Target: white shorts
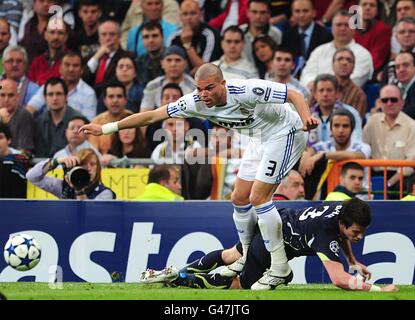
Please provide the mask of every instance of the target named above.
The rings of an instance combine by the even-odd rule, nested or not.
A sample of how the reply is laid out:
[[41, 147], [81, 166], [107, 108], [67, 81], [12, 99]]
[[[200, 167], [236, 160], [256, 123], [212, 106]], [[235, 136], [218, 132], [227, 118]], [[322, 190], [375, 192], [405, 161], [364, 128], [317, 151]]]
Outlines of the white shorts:
[[307, 136], [305, 132], [301, 130], [297, 131], [293, 128], [288, 135], [284, 136], [276, 137], [276, 139], [267, 141], [262, 143], [252, 139], [244, 153], [238, 173], [238, 177], [244, 180], [249, 181], [257, 180], [271, 184], [279, 184], [280, 182], [294, 166], [301, 157], [306, 146]]

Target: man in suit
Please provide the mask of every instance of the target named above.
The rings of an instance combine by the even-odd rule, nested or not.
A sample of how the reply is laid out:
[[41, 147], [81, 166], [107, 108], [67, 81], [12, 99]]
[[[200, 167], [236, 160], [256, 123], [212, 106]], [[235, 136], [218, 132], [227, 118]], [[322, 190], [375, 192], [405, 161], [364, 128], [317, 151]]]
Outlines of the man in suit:
[[314, 21], [316, 14], [315, 9], [311, 0], [295, 0], [292, 4], [292, 19], [298, 24], [295, 26], [287, 26], [283, 35], [282, 46], [293, 52], [295, 56], [302, 60], [297, 63], [303, 63], [308, 60], [311, 52], [317, 47], [332, 40], [332, 35], [327, 29], [316, 23]]
[[88, 60], [83, 77], [84, 81], [93, 86], [98, 96], [99, 96], [101, 91], [107, 80], [115, 78], [116, 64], [121, 57], [132, 54], [122, 49], [120, 45], [121, 37], [121, 31], [119, 23], [111, 20], [104, 21], [106, 22], [101, 23], [98, 29], [100, 47], [94, 55]]
[[398, 86], [401, 92], [401, 94], [404, 100], [403, 112], [405, 113], [413, 119], [415, 119], [415, 58], [413, 54], [409, 52], [405, 52], [397, 55], [395, 62], [396, 74], [398, 82]]

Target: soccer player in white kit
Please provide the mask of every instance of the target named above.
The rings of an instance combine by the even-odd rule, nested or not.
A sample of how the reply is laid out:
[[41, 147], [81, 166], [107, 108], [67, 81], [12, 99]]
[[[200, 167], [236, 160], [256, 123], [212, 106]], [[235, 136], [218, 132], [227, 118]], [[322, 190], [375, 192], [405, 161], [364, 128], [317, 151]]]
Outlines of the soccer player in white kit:
[[[222, 274], [231, 276], [242, 270], [257, 221], [266, 247], [271, 256], [271, 264], [269, 270], [265, 272], [262, 278], [252, 285], [252, 289], [268, 290], [292, 280], [292, 274], [284, 248], [281, 218], [272, 200], [272, 196], [278, 184], [299, 160], [306, 145], [307, 138], [305, 132], [318, 125], [318, 120], [310, 115], [309, 108], [301, 94], [287, 89], [285, 84], [256, 79], [246, 80], [224, 80], [221, 70], [213, 64], [204, 64], [198, 70], [195, 75], [197, 89], [174, 102], [151, 111], [132, 115], [119, 121], [106, 124], [102, 126], [94, 123], [83, 126], [79, 130], [92, 135], [110, 134], [122, 129], [145, 126], [172, 117], [199, 117], [250, 136], [250, 143], [245, 151], [235, 184], [231, 199], [234, 207], [233, 217], [243, 249], [243, 256], [233, 264], [223, 269]], [[285, 102], [290, 102], [296, 107], [296, 112]]]

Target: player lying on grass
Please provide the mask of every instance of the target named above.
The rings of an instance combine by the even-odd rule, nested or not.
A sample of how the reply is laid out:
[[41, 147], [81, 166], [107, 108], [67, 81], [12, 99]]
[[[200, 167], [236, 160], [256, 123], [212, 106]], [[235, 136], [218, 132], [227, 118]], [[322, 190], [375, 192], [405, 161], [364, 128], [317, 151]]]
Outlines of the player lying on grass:
[[[330, 277], [333, 284], [340, 288], [347, 290], [378, 291], [398, 291], [397, 287], [393, 284], [381, 287], [367, 283], [366, 280], [370, 279], [371, 274], [364, 265], [356, 261], [351, 249], [351, 242], [357, 242], [363, 239], [364, 234], [371, 221], [371, 209], [364, 201], [356, 198], [343, 202], [324, 203], [317, 206], [298, 209], [291, 209], [285, 208], [280, 210], [283, 226], [283, 235], [287, 257], [291, 259], [295, 257], [311, 255], [317, 255], [321, 260]], [[224, 264], [231, 264], [241, 256], [241, 247], [240, 243], [230, 249], [214, 251], [178, 271], [171, 267], [165, 269], [161, 271], [147, 270], [141, 274], [140, 283], [164, 282], [176, 286], [186, 286], [194, 288], [238, 288], [249, 289], [260, 278], [270, 263], [270, 254], [265, 248], [261, 234], [257, 229], [249, 250], [245, 264], [239, 275], [231, 269], [227, 269], [219, 274], [207, 274], [212, 270]], [[361, 276], [353, 276], [345, 271], [339, 257], [340, 248], [345, 255], [351, 269], [358, 271]], [[274, 287], [282, 284], [277, 283]]]

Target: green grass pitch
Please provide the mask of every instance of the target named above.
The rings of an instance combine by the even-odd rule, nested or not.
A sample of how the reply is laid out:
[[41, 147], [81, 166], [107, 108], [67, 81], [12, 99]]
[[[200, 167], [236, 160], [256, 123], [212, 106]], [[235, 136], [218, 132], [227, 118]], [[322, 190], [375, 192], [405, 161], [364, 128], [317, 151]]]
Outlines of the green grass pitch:
[[354, 292], [341, 290], [331, 285], [313, 284], [284, 286], [272, 291], [226, 290], [202, 289], [176, 288], [166, 288], [162, 284], [142, 285], [127, 283], [95, 284], [91, 283], [63, 283], [63, 289], [50, 289], [48, 283], [20, 282], [16, 283], [0, 283], [0, 290], [9, 300], [132, 300], [381, 300], [415, 300], [415, 286], [398, 286], [401, 291], [392, 293]]

